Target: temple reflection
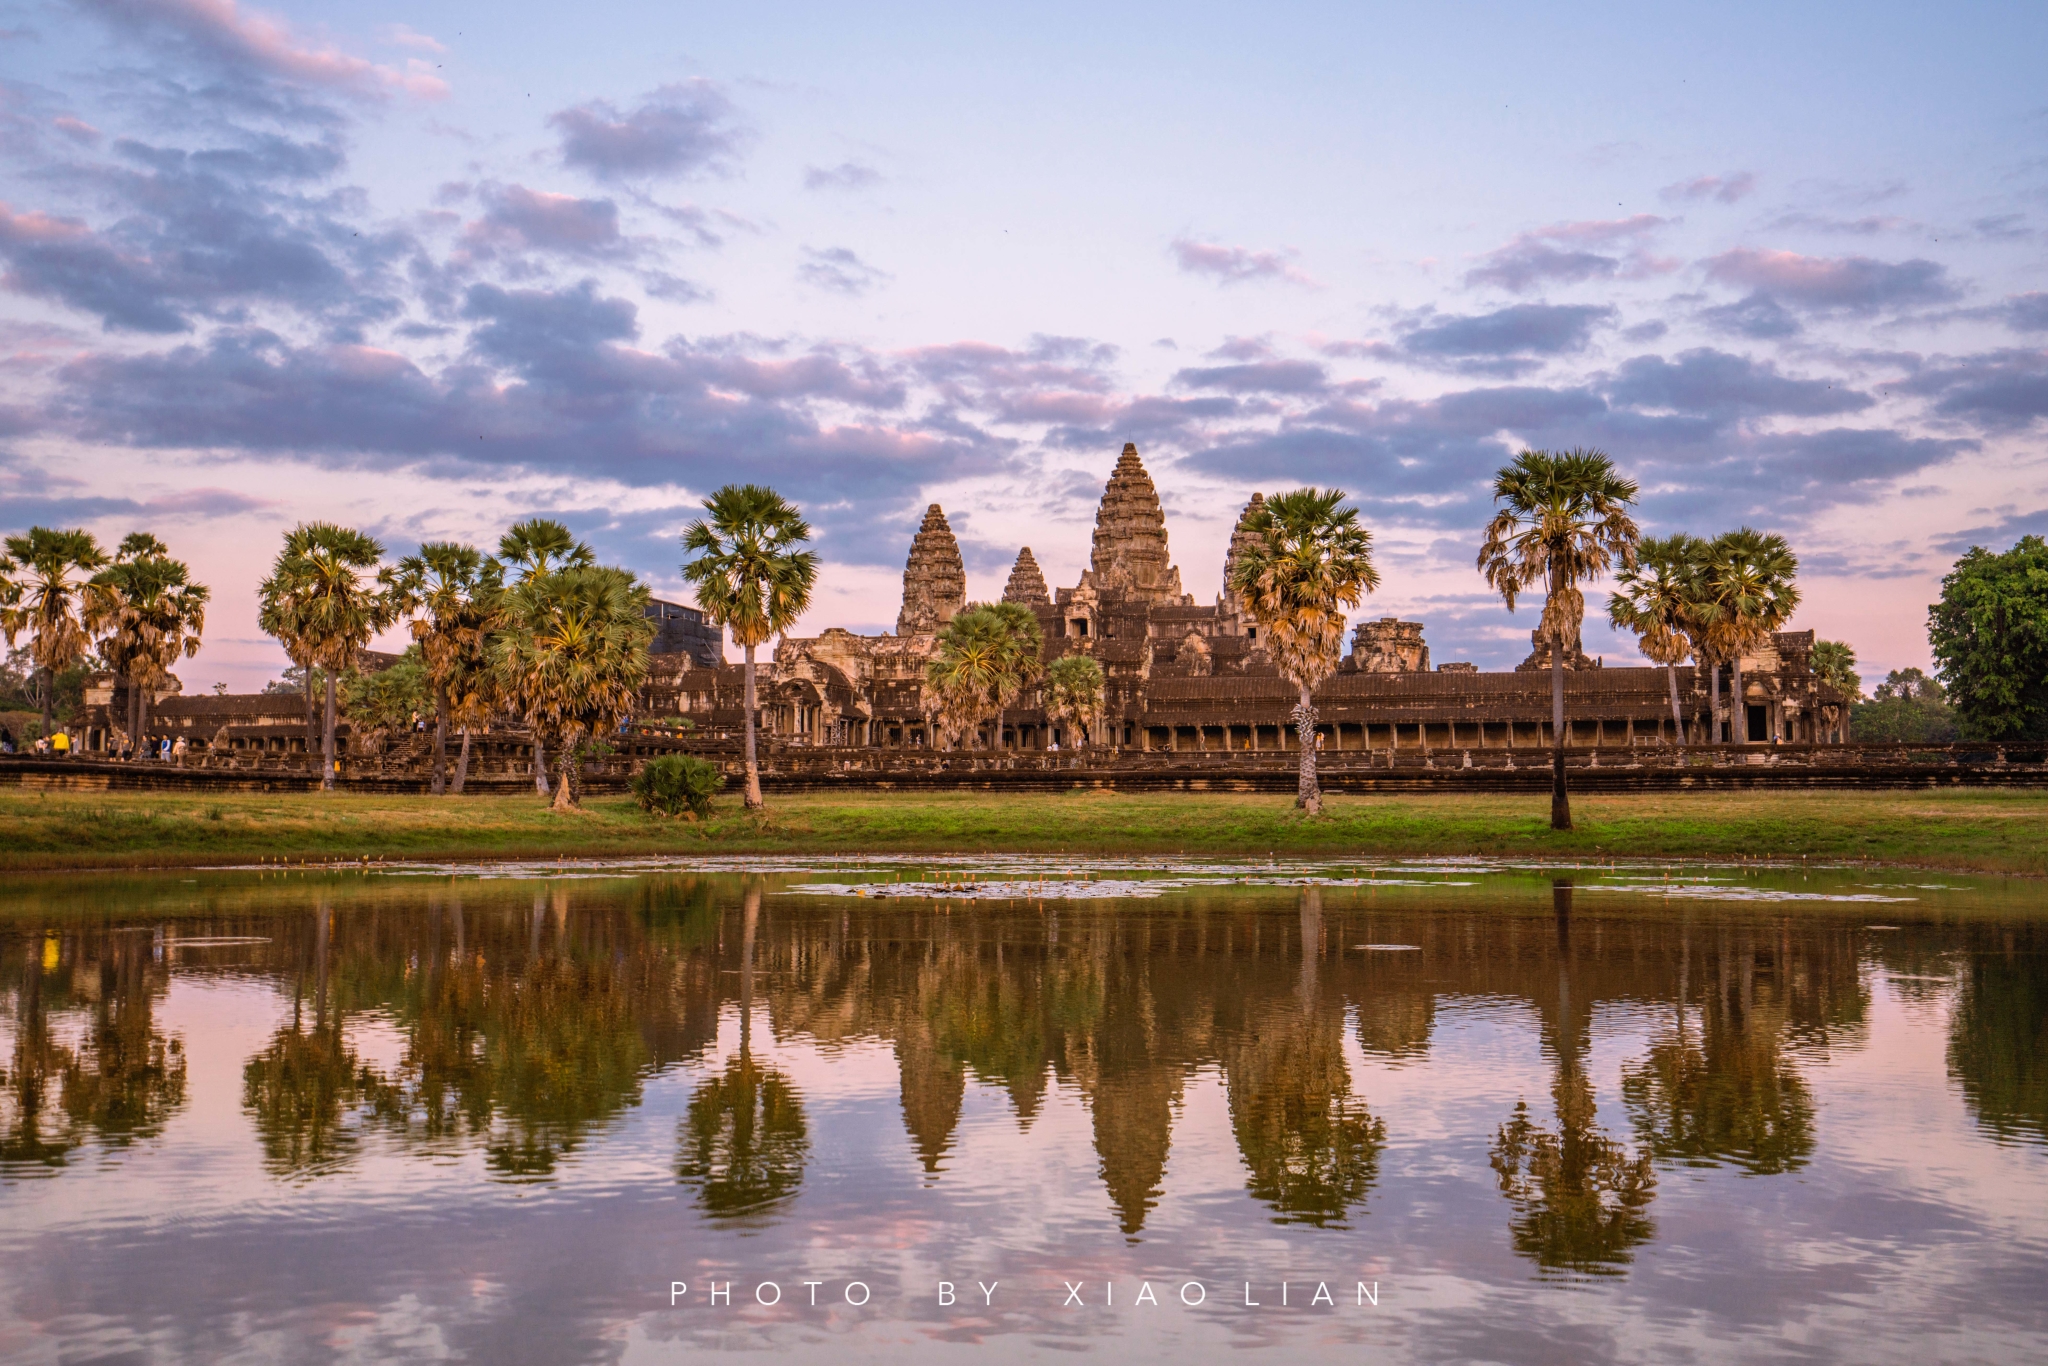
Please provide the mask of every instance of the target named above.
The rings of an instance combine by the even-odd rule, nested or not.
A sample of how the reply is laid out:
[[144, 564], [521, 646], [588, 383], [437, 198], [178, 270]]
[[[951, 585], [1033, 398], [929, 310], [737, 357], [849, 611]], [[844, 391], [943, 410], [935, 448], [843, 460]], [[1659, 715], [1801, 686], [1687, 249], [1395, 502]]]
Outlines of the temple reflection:
[[[59, 1170], [81, 1146], [131, 1143], [159, 1133], [185, 1096], [184, 1047], [155, 1022], [175, 959], [180, 971], [256, 973], [277, 990], [277, 1025], [242, 1067], [242, 1102], [268, 1170], [281, 1180], [318, 1181], [379, 1149], [440, 1159], [472, 1152], [501, 1181], [549, 1181], [641, 1104], [650, 1081], [677, 1068], [692, 1081], [674, 1132], [674, 1177], [710, 1215], [778, 1218], [803, 1191], [818, 1133], [782, 1049], [889, 1049], [900, 1099], [902, 1169], [923, 1183], [954, 1183], [970, 1086], [1000, 1090], [1019, 1132], [1031, 1131], [1055, 1089], [1086, 1107], [1105, 1218], [1130, 1239], [1146, 1237], [1167, 1182], [1190, 1088], [1220, 1084], [1246, 1197], [1274, 1223], [1338, 1226], [1369, 1216], [1389, 1142], [1388, 1108], [1372, 1103], [1373, 1076], [1428, 1058], [1443, 1012], [1472, 1001], [1512, 1004], [1536, 1029], [1550, 1073], [1548, 1097], [1525, 1096], [1485, 1139], [1514, 1248], [1546, 1273], [1618, 1272], [1653, 1234], [1659, 1165], [1722, 1165], [1760, 1176], [1796, 1171], [1815, 1151], [1815, 1099], [1802, 1071], [1867, 1030], [1868, 997], [1855, 927], [1821, 918], [1732, 913], [1705, 920], [1614, 914], [1568, 885], [1467, 907], [1319, 887], [1180, 893], [1150, 901], [888, 902], [786, 895], [776, 879], [677, 875], [627, 880], [393, 883], [307, 888], [291, 902], [229, 897], [153, 936], [84, 923], [0, 942], [8, 1057], [0, 1106], [0, 1160], [6, 1171]], [[2039, 952], [2027, 938], [1971, 955], [1952, 1022], [1951, 1068], [1986, 1127], [2039, 1140], [2048, 1130]], [[1602, 1124], [1590, 1049], [1596, 1012], [1618, 1005], [1655, 1024], [1620, 1069], [1618, 1124]]]

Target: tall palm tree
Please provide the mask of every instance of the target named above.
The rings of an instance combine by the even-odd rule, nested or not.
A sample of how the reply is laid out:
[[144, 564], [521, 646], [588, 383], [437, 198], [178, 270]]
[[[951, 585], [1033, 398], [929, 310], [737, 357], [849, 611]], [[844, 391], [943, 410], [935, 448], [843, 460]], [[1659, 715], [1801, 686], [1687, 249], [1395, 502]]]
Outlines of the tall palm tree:
[[398, 565], [398, 595], [403, 610], [413, 616], [409, 630], [419, 644], [432, 686], [436, 721], [430, 787], [436, 796], [446, 791], [446, 743], [451, 710], [451, 687], [457, 676], [483, 659], [488, 635], [494, 625], [502, 568], [474, 547], [450, 542], [427, 542]]
[[270, 577], [259, 588], [265, 628], [289, 631], [299, 653], [326, 672], [322, 733], [322, 790], [333, 790], [336, 764], [335, 737], [338, 675], [355, 668], [370, 639], [396, 622], [399, 606], [394, 592], [394, 570], [379, 564], [384, 546], [365, 533], [329, 522], [302, 523], [287, 535]]
[[[595, 553], [562, 523], [546, 518], [529, 518], [510, 527], [500, 541], [499, 559], [512, 570], [514, 583], [523, 584], [561, 569], [595, 566]], [[545, 745], [540, 726], [534, 722], [522, 698], [509, 694], [504, 700], [527, 714], [533, 738], [533, 769], [536, 791], [545, 796], [549, 794]]]
[[492, 660], [507, 691], [524, 699], [536, 733], [556, 736], [559, 770], [552, 806], [559, 812], [577, 807], [576, 776], [585, 740], [615, 731], [629, 715], [648, 670], [648, 647], [655, 629], [647, 614], [650, 593], [624, 569], [579, 566], [530, 577], [510, 590], [502, 628], [491, 639]]
[[0, 564], [10, 583], [4, 607], [0, 607], [0, 627], [11, 647], [22, 633], [32, 634], [31, 658], [44, 674], [41, 705], [43, 735], [51, 733], [56, 676], [81, 661], [91, 645], [85, 618], [95, 591], [90, 584], [91, 576], [108, 563], [108, 557], [91, 535], [82, 529], [60, 531], [37, 526], [25, 534], [8, 537]]
[[178, 659], [195, 657], [200, 648], [209, 589], [192, 581], [187, 565], [170, 557], [168, 547], [148, 533], [134, 532], [122, 541], [112, 563], [93, 578], [96, 598], [88, 612], [88, 625], [105, 636], [100, 650], [129, 689], [128, 734], [136, 742], [147, 730], [151, 691], [161, 685]]
[[1019, 603], [974, 604], [954, 616], [937, 634], [934, 654], [927, 666], [927, 684], [939, 699], [942, 724], [956, 742], [977, 743], [982, 720], [992, 715], [998, 718], [994, 743], [1000, 748], [1003, 712], [1042, 671], [1043, 638], [1034, 613]]
[[1795, 581], [1799, 560], [1783, 537], [1744, 527], [1718, 537], [1709, 548], [1704, 576], [1706, 597], [1717, 613], [1708, 631], [1719, 655], [1731, 664], [1731, 729], [1738, 744], [1748, 743], [1746, 704], [1740, 656], [1757, 648], [1788, 622], [1801, 599]]
[[1065, 655], [1048, 666], [1045, 676], [1045, 708], [1049, 719], [1083, 729], [1091, 744], [1103, 704], [1104, 676], [1098, 663], [1087, 655]]
[[694, 556], [681, 569], [695, 591], [699, 605], [714, 624], [729, 630], [744, 652], [745, 807], [756, 811], [763, 805], [756, 751], [756, 648], [775, 634], [787, 632], [808, 607], [820, 564], [815, 552], [802, 548], [811, 538], [811, 529], [798, 510], [770, 488], [750, 484], [724, 486], [703, 501], [709, 517], [694, 520], [681, 538], [684, 551]]
[[1532, 585], [1544, 585], [1546, 597], [1540, 628], [1551, 644], [1553, 747], [1552, 829], [1572, 829], [1565, 773], [1564, 655], [1579, 638], [1585, 600], [1577, 585], [1602, 574], [1619, 562], [1624, 568], [1633, 563], [1639, 531], [1627, 512], [1638, 492], [1637, 482], [1621, 477], [1603, 452], [1575, 449], [1567, 453], [1525, 450], [1496, 474], [1493, 491], [1498, 511], [1487, 527], [1477, 567], [1512, 612], [1518, 595]]
[[1633, 565], [1625, 564], [1616, 576], [1617, 590], [1609, 599], [1608, 616], [1615, 627], [1633, 632], [1645, 657], [1666, 668], [1670, 705], [1680, 744], [1684, 742], [1684, 720], [1675, 668], [1693, 654], [1692, 636], [1699, 622], [1700, 586], [1707, 543], [1683, 532], [1639, 541]]
[[1358, 524], [1358, 509], [1341, 506], [1346, 496], [1341, 490], [1308, 487], [1275, 496], [1249, 512], [1238, 529], [1247, 538], [1236, 552], [1228, 587], [1245, 601], [1264, 631], [1264, 645], [1278, 667], [1300, 689], [1295, 715], [1300, 750], [1297, 806], [1314, 816], [1322, 810], [1316, 767], [1316, 720], [1312, 691], [1338, 667], [1348, 608], [1358, 606], [1363, 594], [1377, 588], [1380, 576], [1371, 559], [1371, 533]]

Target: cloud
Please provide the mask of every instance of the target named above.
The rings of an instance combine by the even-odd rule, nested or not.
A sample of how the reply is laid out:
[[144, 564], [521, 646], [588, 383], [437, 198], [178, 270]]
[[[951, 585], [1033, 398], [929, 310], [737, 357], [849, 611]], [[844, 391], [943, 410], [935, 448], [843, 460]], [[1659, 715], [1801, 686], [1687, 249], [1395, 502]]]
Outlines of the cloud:
[[2048, 332], [2048, 292], [2032, 292], [2008, 298], [1999, 311], [2007, 325], [2015, 330], [2033, 332]]
[[1208, 276], [1226, 285], [1266, 279], [1282, 280], [1318, 289], [1318, 282], [1295, 267], [1292, 262], [1298, 254], [1291, 248], [1280, 251], [1262, 250], [1176, 238], [1169, 249], [1181, 272]]
[[[1482, 263], [1464, 276], [1466, 286], [1492, 285], [1516, 294], [1545, 282], [1571, 284], [1600, 279], [1643, 277], [1676, 269], [1676, 263], [1649, 255], [1644, 241], [1672, 220], [1642, 213], [1625, 219], [1563, 222], [1519, 234], [1506, 245], [1484, 255]], [[1627, 248], [1620, 254], [1612, 254], [1616, 247]]]
[[807, 190], [835, 190], [848, 191], [868, 188], [881, 183], [883, 178], [878, 170], [855, 162], [844, 162], [833, 168], [806, 166], [803, 183]]
[[1941, 416], [1973, 422], [1994, 430], [2021, 430], [2048, 416], [2048, 351], [2013, 349], [1932, 362], [1896, 387], [1906, 392], [1932, 397], [1934, 411]]
[[1853, 235], [1870, 236], [1908, 226], [1907, 220], [1891, 215], [1868, 215], [1854, 219], [1843, 219], [1803, 212], [1783, 214], [1768, 225], [1771, 230], [1790, 229], [1802, 229], [1819, 232]]
[[2010, 213], [2001, 215], [1983, 217], [1972, 221], [1969, 228], [1980, 237], [1994, 241], [2015, 241], [2027, 239], [2034, 235], [2033, 230], [2026, 226], [2024, 214]]
[[1322, 365], [1306, 361], [1269, 360], [1228, 366], [1181, 369], [1173, 375], [1171, 383], [1176, 388], [1210, 389], [1242, 394], [1256, 393], [1301, 395], [1322, 393], [1327, 387], [1328, 373]]
[[402, 23], [390, 23], [379, 27], [378, 34], [381, 40], [392, 45], [406, 47], [443, 55], [447, 50], [444, 44], [431, 36], [414, 30]]
[[473, 249], [546, 252], [576, 257], [617, 257], [628, 247], [620, 232], [618, 207], [611, 199], [586, 199], [564, 194], [536, 191], [516, 184], [502, 187], [488, 187], [481, 193], [487, 209], [482, 217], [469, 225], [464, 237]]
[[862, 261], [850, 248], [836, 247], [821, 250], [806, 248], [797, 273], [800, 280], [816, 288], [856, 297], [890, 281], [892, 276]]
[[1945, 535], [1934, 543], [1936, 548], [1950, 554], [1959, 555], [1980, 546], [1993, 551], [2002, 551], [2027, 535], [2048, 536], [2048, 507], [2024, 512], [2008, 512], [1993, 522], [1959, 530]]
[[1867, 314], [1884, 309], [1951, 301], [1959, 295], [1941, 264], [1927, 259], [1887, 262], [1859, 256], [1831, 258], [1805, 256], [1792, 252], [1737, 248], [1705, 261], [1706, 275], [1715, 281], [1758, 290], [1811, 311]]
[[11, 292], [59, 301], [75, 309], [99, 315], [105, 329], [164, 334], [190, 330], [192, 324], [169, 299], [155, 277], [154, 264], [144, 255], [122, 250], [80, 222], [35, 211], [19, 214], [0, 202], [0, 251], [10, 266], [1, 282]]
[[1803, 327], [1796, 316], [1766, 293], [1757, 290], [1738, 302], [1701, 309], [1697, 316], [1711, 331], [1758, 340], [1775, 340], [1797, 335]]
[[1585, 350], [1596, 327], [1613, 322], [1618, 311], [1609, 306], [1523, 304], [1475, 315], [1429, 317], [1405, 328], [1398, 343], [1401, 356], [1413, 362], [1443, 366], [1469, 373], [1510, 377], [1535, 369], [1543, 359]]
[[713, 291], [690, 280], [666, 272], [650, 271], [641, 277], [643, 287], [650, 296], [673, 303], [686, 304], [712, 301], [715, 297]]
[[1718, 176], [1703, 175], [1668, 185], [1660, 189], [1660, 197], [1669, 202], [1695, 202], [1709, 200], [1727, 204], [1736, 203], [1753, 192], [1755, 187], [1755, 176], [1747, 171]]
[[1874, 399], [1839, 382], [1797, 379], [1781, 375], [1775, 366], [1709, 348], [1697, 348], [1680, 353], [1675, 361], [1656, 356], [1639, 356], [1621, 364], [1607, 388], [1609, 398], [1619, 405], [1642, 409], [1658, 409], [1714, 415], [1757, 415], [1820, 416], [1858, 412], [1873, 406]]
[[295, 35], [283, 21], [240, 8], [235, 0], [77, 0], [81, 7], [102, 17], [122, 36], [146, 42], [171, 41], [204, 63], [234, 72], [259, 75], [347, 94], [372, 94], [395, 89], [424, 99], [447, 95], [449, 86], [425, 63], [412, 59], [403, 69], [376, 64], [329, 46], [317, 46]]
[[745, 136], [736, 109], [717, 84], [701, 79], [659, 87], [624, 115], [609, 101], [594, 100], [556, 112], [547, 120], [559, 133], [562, 161], [601, 177], [684, 175], [720, 168], [736, 154]]
[[72, 116], [59, 116], [52, 121], [52, 126], [69, 139], [82, 146], [96, 148], [102, 140], [102, 131]]

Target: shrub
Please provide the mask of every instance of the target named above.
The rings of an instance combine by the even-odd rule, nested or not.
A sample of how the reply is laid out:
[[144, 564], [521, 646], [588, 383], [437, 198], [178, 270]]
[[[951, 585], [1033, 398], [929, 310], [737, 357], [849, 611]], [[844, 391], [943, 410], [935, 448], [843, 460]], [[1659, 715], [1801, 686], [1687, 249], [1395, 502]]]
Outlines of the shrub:
[[631, 789], [642, 808], [651, 813], [670, 816], [689, 815], [697, 819], [707, 818], [711, 810], [711, 799], [723, 786], [724, 776], [715, 763], [690, 755], [664, 755], [650, 760], [632, 780]]

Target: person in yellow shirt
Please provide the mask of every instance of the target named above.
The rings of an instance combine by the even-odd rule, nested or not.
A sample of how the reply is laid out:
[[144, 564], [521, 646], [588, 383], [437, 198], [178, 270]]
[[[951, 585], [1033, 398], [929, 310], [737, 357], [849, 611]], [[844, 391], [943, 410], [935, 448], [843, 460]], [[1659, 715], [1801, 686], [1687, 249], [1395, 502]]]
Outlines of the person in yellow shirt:
[[52, 736], [51, 745], [53, 753], [60, 757], [68, 757], [70, 750], [70, 739], [67, 732], [60, 729]]

